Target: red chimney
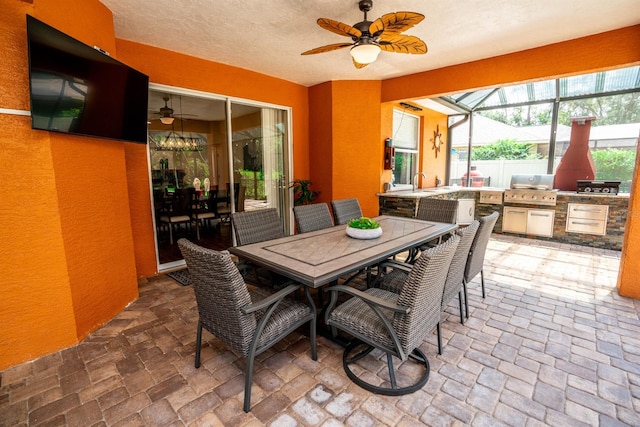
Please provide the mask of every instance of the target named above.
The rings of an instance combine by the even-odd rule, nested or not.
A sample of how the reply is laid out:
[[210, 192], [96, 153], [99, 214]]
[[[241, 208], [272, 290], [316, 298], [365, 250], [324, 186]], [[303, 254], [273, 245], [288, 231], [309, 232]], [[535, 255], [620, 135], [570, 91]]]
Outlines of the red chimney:
[[569, 146], [556, 169], [554, 187], [560, 190], [571, 191], [577, 191], [577, 180], [593, 180], [595, 177], [596, 168], [590, 152], [589, 141], [591, 122], [597, 118], [593, 117], [578, 117], [571, 119], [572, 125]]

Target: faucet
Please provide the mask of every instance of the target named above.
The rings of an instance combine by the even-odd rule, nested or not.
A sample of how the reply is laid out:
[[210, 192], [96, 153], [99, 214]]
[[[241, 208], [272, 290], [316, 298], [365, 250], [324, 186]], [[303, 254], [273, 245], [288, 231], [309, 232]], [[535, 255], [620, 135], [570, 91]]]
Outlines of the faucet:
[[416, 191], [418, 183], [416, 178], [421, 175], [425, 180], [427, 177], [425, 173], [423, 172], [417, 172], [413, 177], [413, 181], [412, 185], [413, 191]]

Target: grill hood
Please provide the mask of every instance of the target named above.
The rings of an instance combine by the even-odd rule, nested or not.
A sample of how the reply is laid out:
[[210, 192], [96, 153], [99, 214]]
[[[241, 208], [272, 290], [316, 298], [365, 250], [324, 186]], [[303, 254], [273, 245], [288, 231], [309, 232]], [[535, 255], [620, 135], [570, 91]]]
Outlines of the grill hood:
[[510, 189], [526, 189], [549, 190], [553, 189], [554, 185], [554, 174], [543, 174], [539, 175], [527, 174], [521, 174], [517, 175], [512, 175], [510, 183]]

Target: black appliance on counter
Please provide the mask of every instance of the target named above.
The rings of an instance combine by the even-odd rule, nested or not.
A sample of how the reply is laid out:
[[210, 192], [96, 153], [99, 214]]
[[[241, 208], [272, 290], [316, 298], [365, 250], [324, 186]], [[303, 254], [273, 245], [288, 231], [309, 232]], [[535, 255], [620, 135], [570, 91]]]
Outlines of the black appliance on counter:
[[577, 180], [577, 193], [591, 193], [610, 194], [617, 195], [619, 191], [619, 188], [621, 181], [609, 181], [587, 180]]

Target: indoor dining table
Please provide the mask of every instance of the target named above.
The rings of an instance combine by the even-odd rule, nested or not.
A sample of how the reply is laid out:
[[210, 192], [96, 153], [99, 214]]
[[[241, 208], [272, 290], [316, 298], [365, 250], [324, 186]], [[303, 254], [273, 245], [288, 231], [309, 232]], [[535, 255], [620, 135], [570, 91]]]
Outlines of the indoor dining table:
[[342, 225], [257, 243], [228, 248], [232, 254], [307, 286], [317, 288], [332, 282], [345, 275], [377, 264], [392, 256], [438, 238], [458, 229], [456, 224], [433, 222], [393, 216], [379, 216], [374, 218], [382, 227], [382, 235], [374, 239], [362, 240], [349, 237], [346, 233], [346, 226]]

